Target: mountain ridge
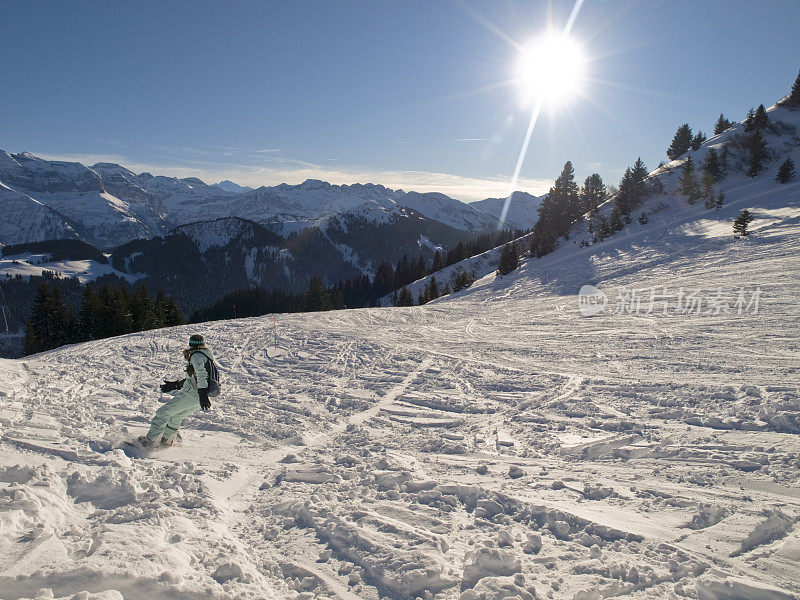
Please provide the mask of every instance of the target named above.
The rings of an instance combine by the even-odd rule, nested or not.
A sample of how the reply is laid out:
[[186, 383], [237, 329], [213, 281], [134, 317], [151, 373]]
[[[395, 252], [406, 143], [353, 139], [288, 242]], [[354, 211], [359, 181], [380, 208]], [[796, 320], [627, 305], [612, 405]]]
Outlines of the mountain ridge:
[[395, 190], [375, 183], [339, 185], [313, 179], [294, 185], [284, 183], [252, 189], [227, 181], [209, 185], [197, 177], [177, 178], [143, 172], [137, 174], [120, 164], [100, 161], [90, 166], [77, 162], [45, 160], [26, 151], [15, 155], [0, 149], [0, 181], [6, 187], [36, 200], [42, 205], [54, 210], [60, 217], [50, 214], [47, 228], [38, 226], [45, 218], [43, 213], [5, 229], [0, 244], [39, 241], [56, 229], [108, 250], [134, 239], [145, 239], [165, 234], [177, 226], [220, 218], [238, 216], [262, 223], [270, 223], [283, 233], [314, 226], [325, 228], [334, 216], [350, 214], [367, 219], [377, 224], [390, 222], [390, 217], [407, 217], [406, 209], [411, 209], [430, 219], [463, 231], [479, 232], [497, 228], [499, 221], [495, 215], [441, 193]]

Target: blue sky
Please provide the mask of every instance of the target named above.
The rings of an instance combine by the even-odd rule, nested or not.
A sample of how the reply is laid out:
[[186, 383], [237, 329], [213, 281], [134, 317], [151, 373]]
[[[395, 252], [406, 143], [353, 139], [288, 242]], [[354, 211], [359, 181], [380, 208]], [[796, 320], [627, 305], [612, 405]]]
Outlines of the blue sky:
[[[531, 113], [517, 85], [511, 82], [522, 45], [552, 25], [562, 28], [575, 2], [442, 0], [161, 2], [42, 2], [5, 2], [0, 27], [3, 92], [0, 96], [0, 149], [91, 163], [104, 159], [119, 162], [134, 170], [203, 178], [210, 182], [226, 178], [248, 185], [298, 183], [310, 177], [341, 183], [370, 181], [407, 189], [442, 191], [464, 200], [505, 195]], [[797, 0], [756, 2], [703, 0], [585, 0], [571, 32], [587, 55], [589, 75], [583, 93], [564, 106], [546, 107], [537, 124], [517, 188], [542, 194], [570, 159], [580, 180], [595, 171], [614, 184], [639, 154], [650, 168], [658, 166], [677, 126], [686, 121], [709, 134], [720, 111], [739, 121], [750, 106], [772, 103], [788, 91], [800, 67], [800, 4]]]

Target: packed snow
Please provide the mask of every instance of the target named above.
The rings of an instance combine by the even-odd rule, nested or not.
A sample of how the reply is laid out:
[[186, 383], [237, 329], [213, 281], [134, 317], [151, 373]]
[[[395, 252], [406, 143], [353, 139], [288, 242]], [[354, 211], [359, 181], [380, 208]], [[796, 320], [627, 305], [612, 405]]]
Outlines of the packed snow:
[[[800, 443], [800, 347], [797, 332], [800, 261], [800, 217], [776, 214], [749, 239], [709, 235], [675, 236], [674, 243], [646, 244], [636, 235], [565, 258], [528, 262], [505, 278], [490, 273], [456, 298], [420, 307], [280, 315], [153, 331], [68, 347], [19, 361], [0, 360], [0, 587], [4, 599], [37, 598], [281, 598], [594, 599], [606, 598], [791, 599], [800, 594]], [[123, 439], [144, 433], [160, 401], [159, 378], [179, 376], [183, 343], [195, 330], [203, 333], [219, 358], [224, 390], [209, 413], [198, 412], [184, 422], [183, 445], [133, 459], [119, 448]], [[625, 290], [701, 290], [705, 302], [718, 291], [760, 290], [760, 306], [720, 309], [635, 311]], [[609, 296], [608, 306], [593, 318], [582, 318], [576, 291], [589, 282]]]

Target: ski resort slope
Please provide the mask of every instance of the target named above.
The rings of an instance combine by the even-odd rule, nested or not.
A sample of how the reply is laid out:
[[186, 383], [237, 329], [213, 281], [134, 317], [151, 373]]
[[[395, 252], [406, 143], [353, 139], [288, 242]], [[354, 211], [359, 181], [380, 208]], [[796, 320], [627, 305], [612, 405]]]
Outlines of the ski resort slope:
[[[597, 599], [601, 598], [788, 599], [800, 595], [800, 339], [800, 217], [777, 214], [746, 239], [710, 235], [674, 237], [672, 243], [645, 246], [634, 239], [563, 259], [530, 262], [503, 279], [490, 275], [456, 298], [419, 307], [283, 315], [158, 330], [69, 347], [17, 361], [0, 360], [0, 597], [117, 599], [274, 598]], [[195, 331], [203, 333], [219, 358], [224, 390], [209, 413], [198, 412], [184, 422], [184, 445], [131, 459], [118, 448], [123, 438], [142, 434], [159, 403], [160, 377], [179, 378], [184, 341]], [[649, 312], [628, 302], [631, 288], [703, 298], [700, 313], [679, 310], [675, 299]], [[589, 282], [608, 295], [606, 309], [589, 319], [580, 315], [577, 290]], [[709, 310], [718, 290], [730, 295], [726, 310]], [[743, 288], [749, 301], [740, 315], [734, 304]], [[750, 301], [759, 289], [757, 311]]]

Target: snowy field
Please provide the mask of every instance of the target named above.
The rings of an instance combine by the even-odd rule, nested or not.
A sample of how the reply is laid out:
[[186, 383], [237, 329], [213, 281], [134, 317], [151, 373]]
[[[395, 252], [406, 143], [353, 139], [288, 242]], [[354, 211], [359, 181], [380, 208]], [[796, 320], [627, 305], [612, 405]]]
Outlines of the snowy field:
[[86, 283], [108, 274], [113, 274], [133, 282], [139, 277], [131, 275], [116, 270], [108, 264], [102, 264], [92, 260], [81, 260], [51, 261], [48, 254], [24, 254], [4, 258], [0, 258], [0, 278], [20, 276], [24, 277], [41, 276], [47, 271], [55, 273], [58, 277], [77, 277], [81, 283]]
[[[796, 598], [800, 591], [800, 335], [800, 220], [794, 211], [763, 225], [752, 239], [705, 235], [652, 246], [620, 241], [614, 250], [532, 262], [501, 280], [489, 274], [462, 297], [421, 307], [285, 315], [142, 333], [65, 348], [22, 361], [0, 361], [0, 598], [276, 599], [485, 598], [770, 600]], [[225, 392], [209, 414], [199, 412], [184, 422], [184, 445], [132, 460], [116, 447], [124, 437], [142, 434], [159, 403], [160, 377], [178, 377], [184, 340], [197, 329], [205, 335], [220, 361]], [[659, 288], [665, 295], [701, 290], [701, 314], [683, 314], [667, 301], [650, 312], [630, 305], [630, 289]], [[608, 294], [607, 310], [590, 319], [579, 316], [577, 289], [591, 282]], [[734, 304], [742, 288], [749, 302], [740, 315]], [[714, 315], [719, 289], [731, 300]]]

